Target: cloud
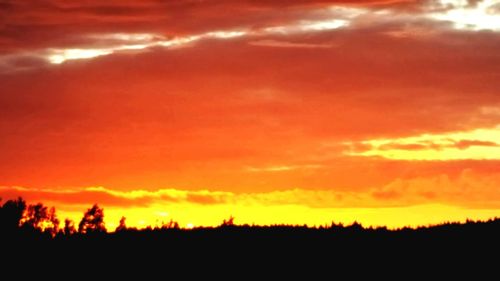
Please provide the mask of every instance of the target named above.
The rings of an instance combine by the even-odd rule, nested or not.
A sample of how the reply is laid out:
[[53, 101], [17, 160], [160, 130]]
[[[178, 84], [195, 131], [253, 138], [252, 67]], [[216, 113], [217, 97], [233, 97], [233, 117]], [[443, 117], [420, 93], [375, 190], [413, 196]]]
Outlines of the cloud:
[[466, 169], [460, 173], [457, 177], [452, 178], [447, 175], [441, 175], [427, 178], [399, 179], [395, 180], [382, 188], [372, 192], [372, 196], [377, 199], [398, 202], [405, 204], [417, 204], [421, 202], [439, 202], [445, 204], [457, 204], [465, 207], [474, 208], [498, 208], [498, 204], [499, 192], [497, 187], [500, 179], [497, 175], [493, 175], [485, 176]]
[[467, 149], [474, 146], [481, 146], [492, 147], [496, 147], [500, 146], [498, 143], [491, 141], [471, 140], [461, 140], [457, 142], [455, 142], [454, 146], [459, 149]]
[[331, 48], [334, 46], [327, 44], [318, 44], [302, 43], [294, 42], [280, 41], [268, 39], [264, 40], [253, 41], [249, 43], [250, 45], [266, 47], [288, 48], [303, 48], [307, 49], [326, 48]]
[[500, 31], [500, 21], [497, 7], [500, 5], [500, 1], [496, 0], [468, 1], [450, 0], [440, 0], [436, 1], [439, 7], [443, 8], [445, 10], [437, 13], [431, 13], [429, 16], [434, 19], [450, 22], [455, 29], [470, 30], [476, 31], [481, 30]]
[[[46, 67], [42, 70], [0, 76], [1, 133], [10, 137], [2, 139], [0, 146], [2, 158], [0, 174], [6, 185], [44, 186], [48, 183], [63, 186], [83, 186], [102, 185], [115, 187], [156, 186], [204, 186], [208, 188], [249, 189], [256, 186], [281, 189], [293, 186], [292, 179], [302, 183], [303, 173], [312, 173], [314, 169], [307, 169], [294, 176], [284, 173], [290, 180], [267, 179], [243, 174], [244, 167], [292, 166], [304, 163], [318, 164], [317, 159], [333, 160], [344, 156], [339, 146], [344, 142], [358, 142], [375, 139], [393, 140], [426, 133], [438, 135], [453, 131], [467, 131], [495, 126], [498, 122], [497, 109], [500, 105], [500, 98], [497, 93], [499, 81], [495, 75], [500, 61], [497, 50], [498, 40], [486, 34], [463, 35], [455, 34], [418, 42], [397, 40], [386, 36], [383, 28], [364, 33], [338, 32], [333, 36], [328, 33], [291, 36], [292, 42], [306, 42], [310, 44], [333, 44], [335, 48], [319, 48], [312, 51], [301, 48], [259, 48], [249, 45], [246, 40], [207, 40], [194, 47], [169, 51], [154, 49], [144, 53], [112, 55], [93, 60]], [[454, 139], [490, 141], [495, 139], [469, 135]], [[325, 186], [345, 177], [335, 170], [335, 177], [320, 185]], [[374, 144], [361, 143], [365, 150]], [[237, 178], [241, 183], [242, 187], [235, 187]], [[480, 148], [475, 145], [463, 151]]]
[[379, 147], [380, 150], [420, 150], [431, 149], [435, 149], [437, 150], [441, 148], [440, 146], [436, 146], [435, 144], [420, 144], [416, 143], [412, 144], [406, 144], [390, 143], [386, 143], [388, 144], [384, 144]]
[[[444, 140], [440, 143], [429, 141], [418, 143], [386, 143], [379, 146], [378, 149], [383, 150], [435, 150], [437, 151], [449, 148], [454, 148], [462, 150], [468, 149], [475, 146], [494, 147], [500, 146], [498, 143], [491, 141], [469, 140], [456, 140], [458, 141], [450, 140]], [[368, 145], [368, 149], [364, 150], [366, 152], [370, 147]]]
[[[177, 3], [157, 2], [127, 2], [105, 4], [90, 2], [69, 4], [57, 1], [34, 1], [29, 5], [11, 1], [6, 2], [0, 10], [8, 23], [0, 27], [0, 49], [11, 55], [26, 55], [44, 57], [51, 63], [59, 64], [72, 59], [89, 59], [126, 51], [144, 51], [153, 47], [176, 47], [207, 39], [225, 39], [242, 36], [283, 35], [332, 31], [337, 29], [366, 27], [393, 24], [400, 25], [395, 29], [385, 33], [396, 38], [417, 37], [423, 38], [435, 34], [438, 26], [435, 22], [453, 22], [457, 29], [490, 30], [497, 31], [495, 14], [496, 0], [479, 1], [474, 5], [463, 4], [459, 1], [433, 1], [422, 3], [415, 1], [290, 1], [279, 5], [280, 13], [275, 12], [278, 7], [265, 1], [232, 1], [204, 2], [182, 1]], [[273, 39], [259, 39], [257, 44], [273, 42], [273, 46], [292, 47], [290, 44], [276, 44]], [[329, 44], [313, 44], [305, 42], [293, 47], [310, 48]], [[232, 11], [222, 18], [217, 12], [221, 9]], [[403, 8], [408, 6], [421, 7], [410, 12]], [[9, 68], [13, 71], [20, 70], [10, 63]], [[422, 29], [422, 25], [431, 25], [430, 29]], [[197, 18], [196, 22], [185, 20], [189, 18]], [[0, 57], [0, 61], [6, 60]]]
[[277, 166], [257, 167], [247, 167], [245, 170], [249, 172], [280, 172], [297, 170], [308, 169], [318, 169], [323, 167], [322, 165], [314, 164], [308, 164], [304, 165], [294, 165], [290, 166], [284, 165]]
[[139, 206], [146, 206], [151, 203], [151, 199], [146, 197], [136, 197], [132, 199], [125, 196], [118, 196], [103, 189], [96, 189], [92, 188], [80, 190], [50, 190], [28, 188], [14, 187], [11, 188], [3, 187], [0, 192], [2, 198], [13, 198], [20, 196], [31, 202], [36, 202], [40, 201], [45, 202], [50, 202], [51, 204], [76, 205], [84, 205], [93, 204], [92, 202], [110, 206], [128, 206], [132, 207]]
[[478, 129], [471, 131], [446, 133], [433, 135], [429, 134], [418, 136], [396, 139], [369, 140], [360, 143], [368, 145], [363, 151], [356, 148], [361, 144], [353, 144], [352, 149], [348, 142], [346, 146], [348, 154], [364, 156], [380, 156], [392, 159], [421, 160], [481, 159], [497, 159], [500, 145], [495, 141], [499, 136], [499, 126], [487, 129]]
[[[367, 182], [386, 183], [403, 173], [419, 173], [427, 168], [359, 155], [363, 151], [373, 151], [378, 145], [363, 142], [382, 139], [400, 145], [429, 145], [416, 142], [397, 143], [402, 138], [424, 134], [436, 135], [494, 127], [498, 122], [500, 57], [498, 51], [499, 37], [492, 31], [455, 30], [449, 23], [426, 18], [416, 3], [340, 1], [287, 1], [286, 8], [271, 1], [187, 1], [177, 2], [139, 1], [111, 2], [104, 6], [96, 2], [34, 1], [29, 4], [13, 0], [2, 7], [2, 48], [9, 56], [4, 67], [30, 70], [0, 74], [0, 132], [6, 137], [0, 139], [0, 176], [4, 185], [23, 186], [103, 186], [120, 189], [134, 189], [138, 186], [194, 189], [198, 187], [235, 192], [285, 190], [296, 186], [324, 190], [339, 185], [348, 189], [366, 188]], [[89, 59], [64, 60], [68, 57], [93, 56], [88, 50], [108, 50], [114, 53]], [[463, 144], [458, 156], [476, 149], [497, 149], [491, 146]], [[191, 48], [168, 48], [156, 46], [173, 40]], [[493, 138], [479, 138], [469, 135], [453, 140], [495, 142]], [[355, 143], [354, 154], [343, 155], [342, 147], [345, 142]], [[413, 36], [418, 28], [437, 32], [438, 36]], [[43, 61], [50, 55], [63, 56], [53, 58], [67, 63], [49, 65]], [[292, 169], [305, 163], [323, 166], [319, 169]], [[279, 172], [247, 172], [246, 167], [264, 170], [286, 168]], [[282, 33], [283, 29], [300, 30], [301, 24], [309, 28], [306, 32]], [[193, 43], [190, 38], [201, 34], [212, 34]], [[402, 37], [386, 36], [393, 31], [407, 32]], [[314, 23], [333, 23], [324, 31]], [[350, 25], [337, 26], [333, 20], [346, 20]], [[257, 47], [251, 42], [263, 42], [274, 47]], [[148, 47], [140, 51], [129, 49], [136, 45]], [[227, 38], [239, 34], [244, 31], [252, 35]], [[221, 8], [230, 12], [220, 15]], [[474, 162], [471, 167], [485, 164]]]
[[145, 208], [155, 205], [169, 206], [178, 204], [244, 206], [282, 206], [293, 205], [311, 208], [377, 208], [411, 206], [426, 204], [441, 204], [472, 208], [500, 208], [500, 192], [497, 187], [500, 182], [500, 177], [494, 174], [486, 175], [470, 169], [463, 169], [456, 175], [442, 174], [394, 179], [386, 184], [378, 186], [372, 186], [361, 191], [335, 190], [310, 190], [297, 188], [279, 191], [240, 193], [202, 190], [193, 191], [173, 189], [161, 189], [153, 191], [141, 190], [122, 191], [98, 187], [79, 189], [39, 189], [16, 187], [0, 187], [0, 197], [5, 200], [21, 196], [30, 202], [39, 202], [67, 206], [82, 206], [97, 203], [110, 207], [132, 208], [139, 207]]
[[[286, 22], [292, 18], [296, 19], [298, 11], [321, 8], [337, 4], [358, 6], [368, 4], [384, 3], [388, 1], [293, 1], [281, 2], [277, 5], [269, 1], [129, 1], [103, 3], [94, 1], [75, 1], [71, 3], [54, 0], [33, 0], [24, 2], [14, 1], [4, 1], [0, 9], [0, 14], [7, 24], [2, 25], [0, 31], [7, 44], [1, 46], [5, 50], [11, 50], [23, 47], [40, 47], [50, 45], [57, 48], [64, 46], [75, 48], [75, 44], [89, 41], [81, 38], [81, 35], [101, 33], [138, 33], [142, 32], [178, 35], [195, 34], [241, 27], [251, 28], [271, 22]], [[277, 18], [273, 14], [278, 7], [283, 13]], [[223, 15], [219, 14], [221, 10], [228, 11]]]
[[[33, 51], [23, 51], [32, 56], [45, 57], [51, 64], [60, 64], [68, 60], [85, 59], [91, 59], [120, 52], [143, 51], [154, 47], [177, 48], [203, 40], [212, 39], [227, 39], [244, 36], [249, 37], [258, 37], [264, 35], [283, 35], [300, 33], [321, 32], [343, 28], [349, 26], [352, 19], [366, 12], [359, 8], [336, 7], [330, 8], [325, 12], [321, 9], [319, 15], [316, 9], [308, 12], [301, 16], [295, 15], [279, 25], [274, 24], [279, 21], [273, 20], [271, 24], [266, 21], [256, 22], [257, 26], [241, 26], [236, 23], [231, 27], [194, 32], [186, 34], [169, 35], [151, 29], [149, 33], [143, 32], [137, 33], [122, 31], [112, 33], [103, 31], [73, 33], [76, 38], [68, 42], [68, 46], [64, 47], [57, 43], [38, 49], [34, 45]], [[18, 70], [14, 65], [10, 65], [13, 71]], [[13, 41], [7, 38], [6, 42]], [[134, 12], [133, 8], [130, 13]]]
[[111, 207], [125, 207], [129, 208], [140, 207], [146, 207], [155, 203], [168, 204], [178, 203], [209, 204], [217, 204], [226, 203], [224, 198], [231, 195], [230, 193], [201, 191], [187, 191], [168, 189], [153, 191], [137, 190], [127, 191], [113, 190], [100, 187], [92, 187], [80, 189], [41, 189], [17, 187], [0, 187], [0, 198], [12, 199], [21, 196], [31, 202], [49, 202], [50, 204], [65, 205], [87, 205], [97, 203]]

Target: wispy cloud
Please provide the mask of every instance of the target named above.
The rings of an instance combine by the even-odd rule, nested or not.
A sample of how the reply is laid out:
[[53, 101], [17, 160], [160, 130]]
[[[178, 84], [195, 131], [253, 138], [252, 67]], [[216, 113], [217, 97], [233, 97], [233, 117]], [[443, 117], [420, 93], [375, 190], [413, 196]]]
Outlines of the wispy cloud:
[[[17, 51], [10, 51], [9, 56], [15, 55], [19, 57], [36, 57], [44, 59], [51, 64], [59, 64], [72, 60], [90, 59], [130, 51], [143, 51], [154, 47], [176, 48], [189, 45], [202, 40], [211, 39], [221, 40], [242, 37], [254, 38], [251, 44], [260, 46], [296, 48], [327, 48], [329, 44], [299, 43], [293, 43], [285, 40], [269, 39], [258, 39], [259, 37], [276, 36], [286, 36], [331, 31], [359, 26], [370, 26], [374, 24], [388, 24], [399, 21], [414, 22], [424, 21], [452, 23], [454, 28], [473, 31], [486, 30], [496, 31], [500, 30], [500, 23], [497, 6], [500, 5], [498, 0], [476, 1], [474, 5], [470, 5], [468, 1], [455, 0], [451, 1], [437, 0], [421, 3], [422, 7], [410, 13], [399, 10], [397, 5], [389, 4], [385, 1], [367, 1], [358, 5], [347, 5], [334, 1], [329, 5], [323, 4], [319, 7], [306, 7], [302, 14], [293, 9], [284, 12], [291, 14], [282, 19], [275, 16], [265, 16], [263, 21], [243, 24], [236, 20], [231, 24], [231, 17], [223, 29], [215, 27], [211, 30], [200, 32], [185, 32], [181, 34], [167, 35], [153, 29], [149, 32], [134, 33], [124, 29], [113, 32], [92, 32], [87, 30], [73, 34], [75, 43], [67, 47], [61, 47], [56, 44], [42, 48], [36, 48], [24, 46]], [[426, 34], [433, 31], [419, 29], [411, 24], [404, 25], [399, 29], [387, 32], [390, 36], [405, 37]], [[22, 69], [11, 63], [8, 56], [1, 56], [0, 61], [13, 71]], [[143, 6], [121, 7], [133, 14], [135, 7], [139, 10], [153, 8], [150, 3]], [[65, 7], [60, 9], [72, 12], [87, 10], [92, 11], [92, 6], [88, 7], [71, 8]], [[7, 9], [27, 9], [12, 3], [6, 5]], [[374, 3], [387, 4], [386, 9], [370, 5]], [[16, 16], [23, 17], [15, 14], [7, 16], [17, 20]], [[58, 15], [66, 21], [70, 21], [66, 16]], [[118, 5], [110, 10], [122, 8]], [[80, 14], [72, 20], [78, 20]], [[4, 40], [9, 43], [14, 40]]]
[[265, 47], [289, 48], [299, 48], [312, 49], [331, 48], [335, 46], [331, 44], [319, 44], [307, 43], [293, 42], [274, 40], [270, 39], [266, 39], [264, 40], [260, 40], [249, 42], [250, 45]]
[[489, 129], [479, 129], [463, 132], [454, 132], [439, 134], [426, 134], [419, 136], [402, 138], [369, 140], [356, 143], [346, 143], [348, 149], [346, 153], [359, 156], [379, 156], [390, 159], [409, 160], [450, 160], [473, 159], [500, 159], [500, 144], [496, 142], [500, 137], [500, 128], [497, 127]]
[[[341, 188], [326, 190], [310, 190], [297, 188], [279, 191], [243, 193], [238, 193], [223, 191], [198, 190], [194, 191], [174, 189], [144, 190], [134, 190], [126, 191], [110, 189], [102, 187], [92, 187], [80, 189], [43, 189], [16, 187], [0, 187], [0, 198], [8, 199], [21, 196], [32, 202], [40, 201], [58, 205], [81, 206], [97, 203], [107, 206], [127, 208], [160, 205], [168, 206], [179, 204], [204, 205], [259, 206], [281, 206], [294, 205], [312, 208], [362, 208], [373, 207], [378, 208], [392, 206], [409, 206], [427, 203], [444, 204], [476, 208], [500, 208], [500, 191], [497, 187], [500, 182], [500, 175], [485, 175], [466, 168], [457, 177], [451, 177], [445, 174], [424, 177], [398, 178], [385, 185], [375, 186], [359, 191], [348, 191]], [[284, 171], [276, 168], [275, 172]]]
[[318, 169], [323, 168], [323, 165], [313, 164], [308, 164], [306, 165], [278, 165], [274, 166], [258, 167], [249, 167], [245, 168], [246, 171], [251, 172], [281, 172], [297, 170], [306, 169]]

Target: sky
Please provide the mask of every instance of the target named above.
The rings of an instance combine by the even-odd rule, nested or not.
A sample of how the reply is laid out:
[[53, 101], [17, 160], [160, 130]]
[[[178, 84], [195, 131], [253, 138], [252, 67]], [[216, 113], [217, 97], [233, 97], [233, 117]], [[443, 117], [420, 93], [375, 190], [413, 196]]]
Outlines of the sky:
[[363, 0], [359, 1], [339, 0], [182, 0], [170, 1], [148, 0], [0, 0], [0, 196], [3, 201], [20, 196], [32, 203], [40, 202], [57, 208], [59, 216], [77, 221], [94, 202], [104, 207], [107, 227], [113, 229], [124, 214], [129, 225], [140, 227], [176, 220], [184, 227], [217, 225], [232, 215], [236, 224], [293, 224], [322, 225], [338, 222], [397, 227], [500, 217], [500, 0]]

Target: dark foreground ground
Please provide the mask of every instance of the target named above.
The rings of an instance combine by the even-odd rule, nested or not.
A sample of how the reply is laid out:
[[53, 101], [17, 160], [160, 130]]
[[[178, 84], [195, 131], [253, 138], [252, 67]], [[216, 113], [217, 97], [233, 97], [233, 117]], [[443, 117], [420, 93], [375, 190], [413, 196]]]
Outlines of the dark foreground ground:
[[452, 223], [415, 229], [388, 230], [384, 228], [364, 228], [358, 224], [346, 226], [333, 224], [329, 227], [315, 228], [296, 226], [248, 226], [234, 225], [232, 217], [216, 228], [180, 229], [174, 220], [153, 229], [139, 230], [126, 227], [126, 217], [122, 218], [115, 232], [107, 234], [104, 222], [104, 210], [95, 204], [85, 212], [77, 227], [71, 220], [65, 220], [63, 225], [57, 218], [55, 208], [48, 208], [41, 203], [28, 205], [22, 198], [6, 201], [0, 208], [0, 281], [34, 279], [40, 280], [133, 279], [145, 280], [158, 279], [193, 279], [200, 276], [207, 280], [230, 279], [234, 280], [302, 279], [360, 279], [361, 275], [380, 281], [394, 276], [399, 280], [418, 280], [437, 279], [436, 272], [442, 272], [441, 279], [500, 280], [500, 218], [482, 222]]
[[[84, 274], [105, 269], [112, 271], [117, 277], [138, 270], [146, 274], [174, 272], [188, 275], [204, 273], [213, 276], [226, 276], [227, 272], [235, 270], [247, 274], [270, 270], [288, 276], [305, 272], [332, 275], [350, 273], [355, 276], [362, 274], [390, 274], [402, 269], [409, 274], [431, 277], [431, 273], [437, 270], [446, 273], [450, 278], [472, 270], [492, 277], [486, 280], [500, 280], [500, 219], [484, 222], [469, 222], [465, 224], [448, 224], [426, 228], [390, 231], [386, 229], [365, 229], [358, 225], [344, 227], [314, 228], [281, 226], [267, 227], [233, 226], [187, 230], [178, 229], [136, 230], [127, 230], [115, 233], [59, 235], [53, 238], [47, 235], [20, 230], [16, 233], [3, 233], [1, 239], [4, 268], [26, 263], [31, 267], [35, 266], [62, 265], [66, 269], [71, 268]], [[475, 280], [485, 280], [476, 276]]]

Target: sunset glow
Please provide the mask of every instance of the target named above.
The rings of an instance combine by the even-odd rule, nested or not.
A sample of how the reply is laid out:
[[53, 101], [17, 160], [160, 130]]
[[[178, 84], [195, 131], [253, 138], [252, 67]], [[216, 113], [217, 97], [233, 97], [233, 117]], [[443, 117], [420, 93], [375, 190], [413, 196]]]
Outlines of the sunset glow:
[[0, 197], [3, 201], [21, 196], [31, 203], [41, 202], [57, 208], [58, 216], [78, 222], [84, 211], [96, 202], [105, 209], [106, 226], [112, 231], [124, 215], [128, 225], [139, 227], [159, 226], [173, 219], [186, 228], [218, 225], [232, 215], [237, 224], [290, 224], [325, 225], [336, 222], [397, 227], [500, 217], [500, 0], [364, 1], [171, 1], [137, 0], [85, 1], [31, 0], [0, 2]]

